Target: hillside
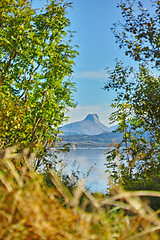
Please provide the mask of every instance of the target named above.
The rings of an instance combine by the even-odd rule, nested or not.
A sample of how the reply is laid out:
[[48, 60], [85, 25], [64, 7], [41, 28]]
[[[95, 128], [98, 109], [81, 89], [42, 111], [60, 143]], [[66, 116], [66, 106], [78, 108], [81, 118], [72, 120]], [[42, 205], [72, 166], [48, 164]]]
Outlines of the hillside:
[[115, 143], [119, 143], [122, 139], [122, 134], [118, 132], [108, 132], [97, 135], [78, 135], [80, 134], [67, 136], [64, 135], [62, 138], [62, 144], [70, 143], [71, 145], [75, 145], [79, 147], [105, 147], [109, 145], [110, 144]]

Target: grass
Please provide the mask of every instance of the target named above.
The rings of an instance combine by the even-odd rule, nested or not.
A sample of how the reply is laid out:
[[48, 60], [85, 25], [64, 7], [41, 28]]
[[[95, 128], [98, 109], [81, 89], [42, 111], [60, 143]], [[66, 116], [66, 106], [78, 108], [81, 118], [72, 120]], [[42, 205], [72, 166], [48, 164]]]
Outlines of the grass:
[[[113, 196], [100, 198], [95, 194], [91, 194], [83, 188], [83, 181], [80, 181], [72, 193], [67, 188], [60, 180], [54, 171], [50, 171], [50, 176], [53, 183], [53, 187], [48, 187], [45, 182], [43, 175], [34, 171], [31, 165], [34, 155], [27, 159], [27, 149], [21, 154], [15, 154], [15, 148], [9, 148], [1, 155], [0, 164], [1, 168], [0, 175], [0, 239], [5, 240], [59, 240], [63, 239], [72, 240], [120, 240], [126, 239], [129, 240], [133, 239], [158, 240], [160, 237], [160, 219], [158, 215], [160, 211], [153, 211], [146, 202], [142, 201], [141, 196], [153, 196], [160, 197], [160, 192], [145, 191], [127, 192], [122, 189], [115, 189]], [[24, 163], [22, 167], [16, 167], [20, 159], [24, 159]]]

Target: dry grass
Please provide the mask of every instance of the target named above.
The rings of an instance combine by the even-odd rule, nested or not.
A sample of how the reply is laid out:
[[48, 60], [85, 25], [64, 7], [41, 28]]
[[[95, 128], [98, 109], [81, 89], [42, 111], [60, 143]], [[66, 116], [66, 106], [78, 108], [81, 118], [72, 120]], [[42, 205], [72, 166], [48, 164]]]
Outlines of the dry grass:
[[[140, 199], [140, 196], [152, 195], [160, 197], [160, 192], [125, 192], [122, 190], [117, 190], [114, 196], [103, 199], [97, 199], [83, 189], [83, 184], [81, 181], [72, 195], [58, 178], [54, 172], [51, 172], [51, 178], [55, 187], [50, 188], [44, 183], [43, 176], [34, 172], [28, 159], [26, 150], [21, 154], [18, 155], [14, 153], [14, 148], [11, 149], [7, 149], [1, 158], [0, 185], [0, 239], [5, 240], [30, 240], [34, 239], [41, 240], [59, 240], [63, 239], [74, 240], [103, 240], [144, 239], [158, 240], [160, 236], [159, 234], [160, 226], [160, 220], [158, 216], [158, 212], [154, 212], [149, 206]], [[18, 170], [15, 167], [16, 161], [22, 158], [25, 160], [24, 166]], [[90, 206], [91, 211], [87, 211], [87, 206]]]

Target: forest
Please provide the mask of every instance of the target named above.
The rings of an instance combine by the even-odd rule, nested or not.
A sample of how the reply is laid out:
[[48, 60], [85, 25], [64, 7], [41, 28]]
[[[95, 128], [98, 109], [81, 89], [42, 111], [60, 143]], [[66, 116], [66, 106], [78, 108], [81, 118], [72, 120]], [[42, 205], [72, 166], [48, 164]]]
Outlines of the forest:
[[[56, 169], [56, 164], [61, 160], [57, 158], [57, 151], [52, 152], [53, 161], [48, 161], [52, 150], [60, 139], [59, 134], [61, 125], [66, 119], [66, 113], [69, 107], [75, 107], [73, 95], [77, 85], [72, 81], [73, 68], [78, 51], [78, 45], [72, 45], [73, 32], [69, 30], [71, 22], [67, 17], [68, 9], [72, 7], [72, 3], [64, 0], [51, 0], [41, 9], [33, 8], [31, 0], [2, 0], [0, 4], [0, 193], [0, 239], [6, 240], [13, 239], [35, 239], [52, 240], [69, 239], [98, 240], [147, 239], [158, 240], [160, 236], [160, 78], [159, 74], [160, 64], [160, 1], [152, 0], [152, 11], [143, 7], [144, 0], [122, 0], [117, 4], [123, 20], [112, 25], [112, 30], [117, 44], [122, 52], [138, 63], [138, 68], [127, 66], [121, 61], [116, 58], [114, 69], [107, 69], [108, 78], [103, 91], [116, 91], [116, 96], [112, 103], [113, 111], [109, 119], [113, 123], [118, 122], [117, 133], [120, 137], [120, 142], [113, 145], [111, 150], [106, 153], [106, 173], [111, 174], [107, 193], [91, 193], [84, 188], [84, 180], [79, 178], [78, 172], [73, 172], [70, 178], [61, 171]], [[69, 151], [69, 146], [64, 145], [60, 151]], [[145, 138], [146, 132], [149, 137]]]

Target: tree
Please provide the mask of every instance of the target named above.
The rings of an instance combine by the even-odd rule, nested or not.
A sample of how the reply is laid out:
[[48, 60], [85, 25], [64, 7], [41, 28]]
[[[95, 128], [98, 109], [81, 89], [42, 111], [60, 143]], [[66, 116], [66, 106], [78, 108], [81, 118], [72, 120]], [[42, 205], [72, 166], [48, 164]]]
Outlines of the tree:
[[0, 94], [0, 150], [18, 143], [20, 149], [28, 147], [37, 149], [37, 153], [42, 154], [49, 143], [51, 145], [56, 139], [59, 132], [59, 126], [65, 119], [64, 113], [68, 106], [74, 106], [72, 94], [75, 89], [75, 86], [70, 79], [73, 71], [72, 68], [74, 64], [73, 60], [78, 53], [71, 45], [71, 41], [73, 34], [71, 31], [67, 30], [70, 24], [69, 20], [66, 16], [68, 7], [72, 4], [64, 1], [55, 1], [53, 0], [42, 9], [32, 9], [32, 0], [5, 0], [0, 2]]
[[[128, 54], [136, 60], [140, 62], [138, 70], [134, 70], [133, 67], [125, 67], [122, 62], [116, 61], [115, 69], [109, 71], [109, 77], [105, 89], [113, 89], [118, 93], [112, 105], [116, 110], [111, 116], [111, 121], [114, 122], [118, 121], [118, 129], [123, 135], [123, 139], [120, 144], [116, 144], [115, 148], [107, 153], [107, 171], [111, 172], [111, 175], [115, 183], [122, 184], [125, 189], [132, 190], [143, 189], [160, 190], [159, 186], [160, 176], [160, 94], [160, 77], [153, 74], [149, 68], [149, 60], [155, 62], [155, 67], [159, 68], [158, 61], [159, 58], [157, 54], [152, 60], [153, 49], [150, 48], [156, 40], [153, 38], [151, 42], [149, 36], [152, 33], [153, 37], [156, 30], [151, 28], [153, 32], [146, 32], [147, 25], [152, 26], [153, 18], [150, 20], [150, 24], [147, 20], [149, 15], [148, 10], [144, 10], [142, 3], [138, 1], [138, 5], [140, 8], [141, 14], [137, 15], [133, 15], [133, 4], [129, 0], [125, 1], [121, 1], [120, 5], [124, 19], [124, 24], [120, 23], [119, 25], [114, 24], [114, 32], [116, 37], [119, 42], [120, 46], [125, 48], [125, 53]], [[156, 7], [157, 14], [154, 19], [158, 19], [158, 10], [160, 6], [160, 2], [158, 0]], [[122, 33], [118, 35], [116, 32], [120, 25], [122, 28]], [[155, 42], [154, 47], [155, 54], [158, 50], [158, 46]], [[143, 46], [144, 39], [148, 39], [148, 43], [146, 40]], [[143, 29], [141, 29], [141, 21], [143, 24]], [[143, 50], [145, 44], [147, 45], [144, 51]], [[142, 35], [142, 30], [144, 31]]]

